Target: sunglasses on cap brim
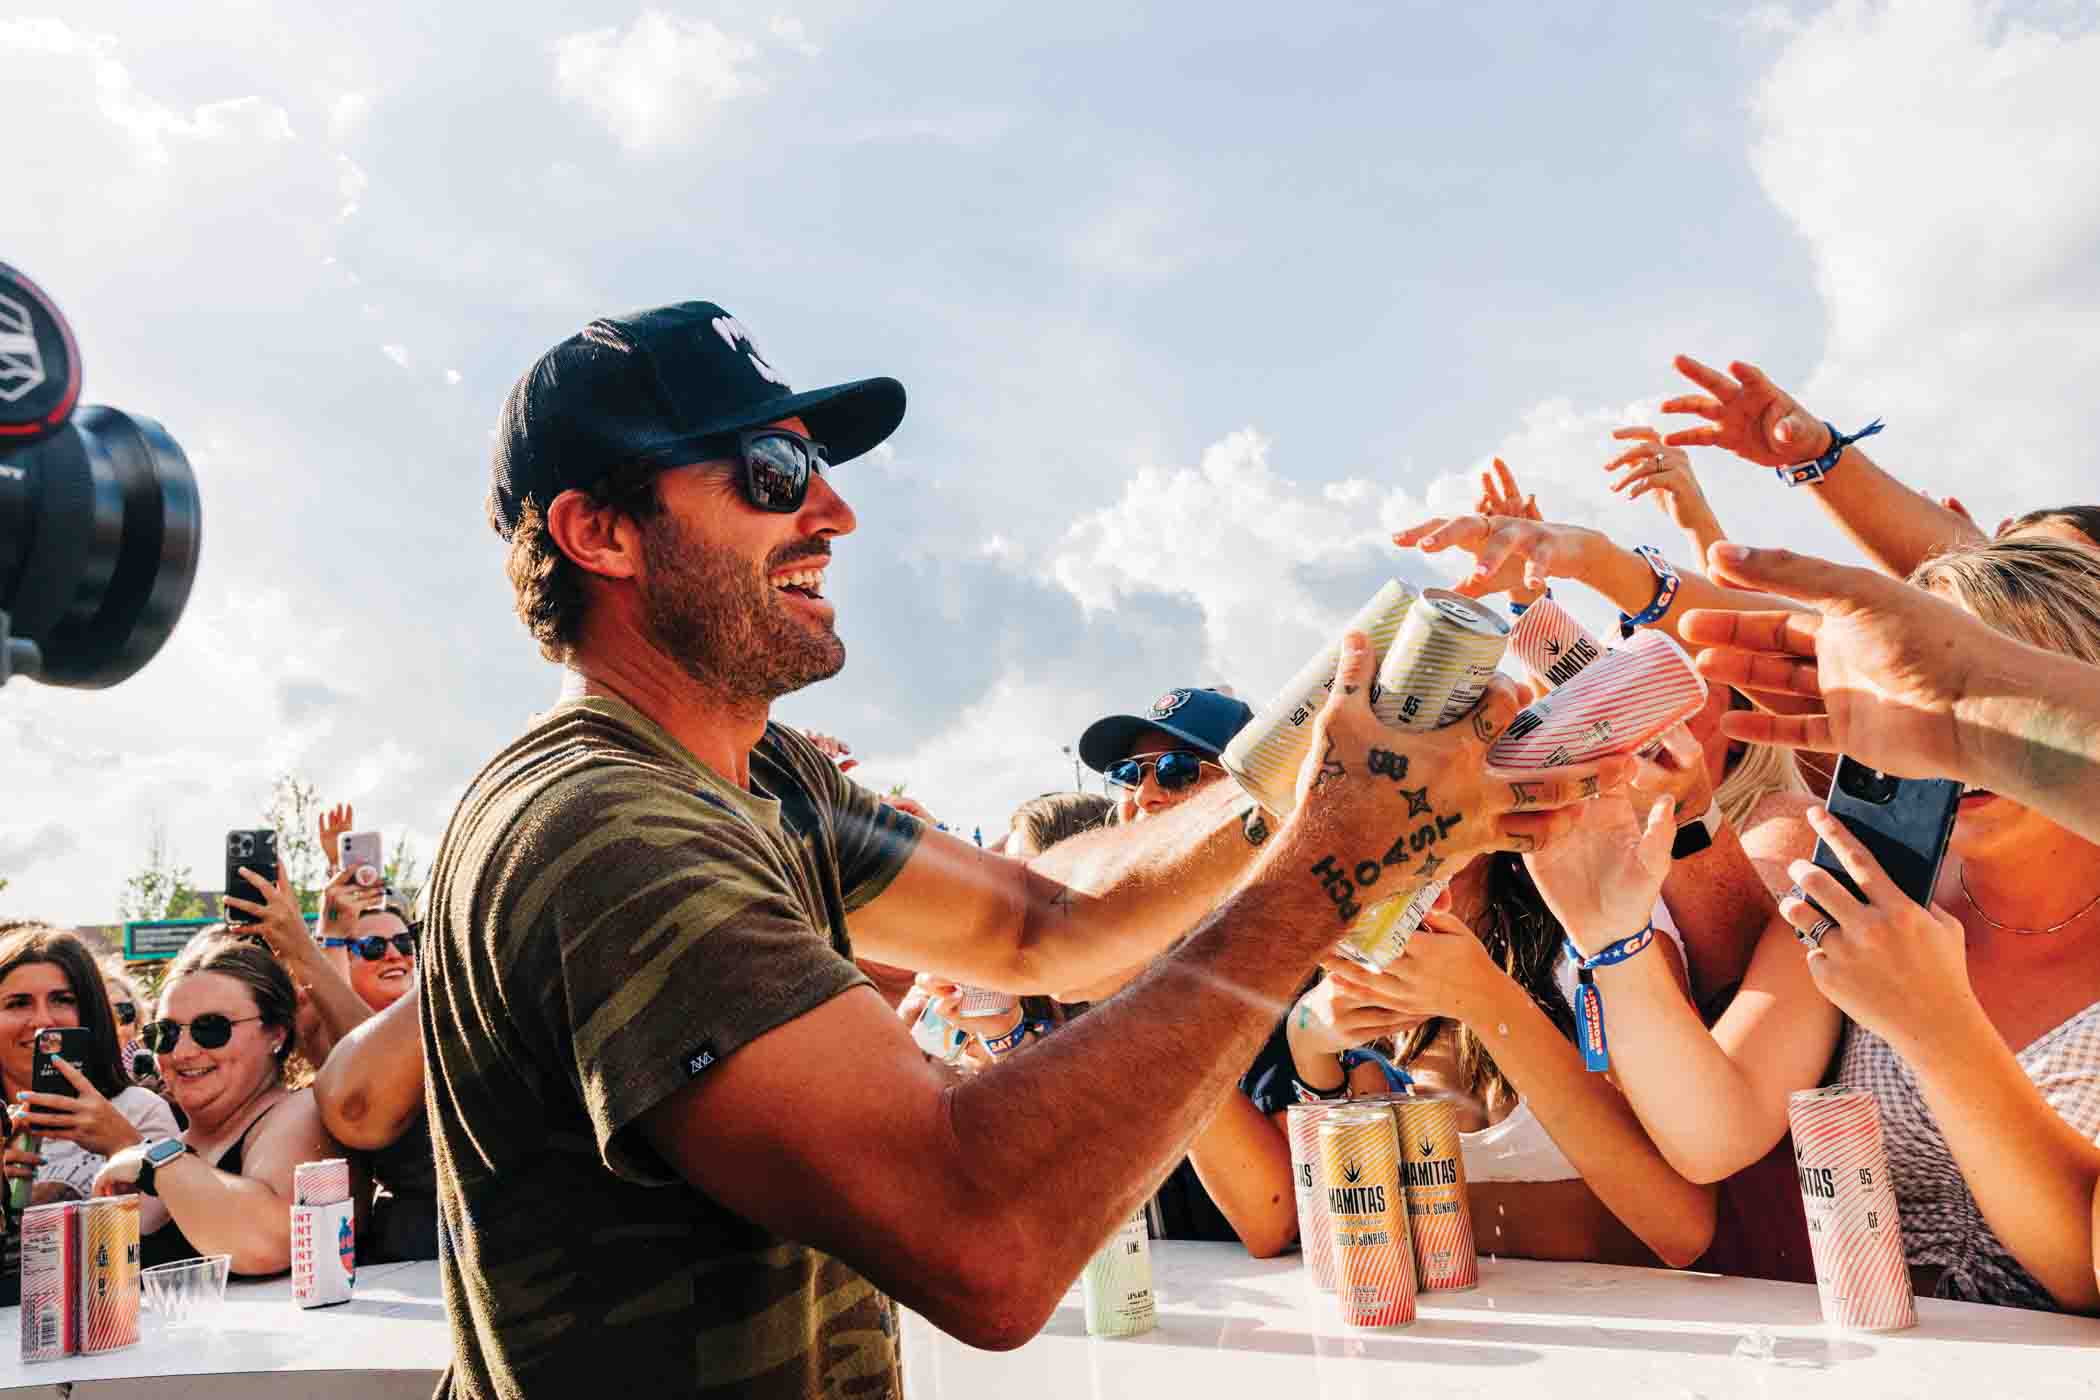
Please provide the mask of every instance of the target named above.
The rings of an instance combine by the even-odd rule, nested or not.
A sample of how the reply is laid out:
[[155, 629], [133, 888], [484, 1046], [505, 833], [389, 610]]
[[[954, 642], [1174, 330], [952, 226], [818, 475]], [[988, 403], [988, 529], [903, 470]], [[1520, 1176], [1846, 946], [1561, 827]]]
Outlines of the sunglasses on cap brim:
[[1152, 769], [1159, 787], [1168, 791], [1176, 791], [1187, 787], [1197, 780], [1203, 767], [1209, 760], [1195, 751], [1175, 750], [1142, 758], [1127, 758], [1111, 764], [1104, 771], [1104, 776], [1109, 783], [1125, 789], [1134, 789], [1142, 786], [1146, 769]]
[[733, 460], [739, 487], [747, 503], [758, 510], [786, 514], [802, 509], [811, 479], [829, 469], [825, 445], [786, 428], [770, 427], [739, 431], [702, 442], [696, 461]]

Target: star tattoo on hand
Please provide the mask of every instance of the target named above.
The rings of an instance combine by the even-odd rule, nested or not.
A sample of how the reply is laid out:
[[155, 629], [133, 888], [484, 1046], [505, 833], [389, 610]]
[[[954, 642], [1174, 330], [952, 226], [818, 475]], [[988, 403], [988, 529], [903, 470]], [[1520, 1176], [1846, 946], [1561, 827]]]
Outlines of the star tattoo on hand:
[[1426, 786], [1415, 789], [1399, 789], [1408, 802], [1408, 816], [1431, 815], [1431, 809]]

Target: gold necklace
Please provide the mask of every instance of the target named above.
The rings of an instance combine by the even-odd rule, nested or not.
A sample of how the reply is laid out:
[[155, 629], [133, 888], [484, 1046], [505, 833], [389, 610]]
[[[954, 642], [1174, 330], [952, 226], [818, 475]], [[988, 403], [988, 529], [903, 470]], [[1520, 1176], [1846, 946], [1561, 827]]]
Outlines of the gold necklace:
[[1965, 900], [1974, 913], [1993, 929], [2023, 936], [2035, 936], [2053, 934], [2084, 916], [2100, 904], [2100, 895], [2068, 917], [2045, 928], [2035, 929], [2017, 927], [2001, 923], [1983, 911], [1966, 884], [1966, 874], [1964, 869], [1958, 872], [1958, 883]]

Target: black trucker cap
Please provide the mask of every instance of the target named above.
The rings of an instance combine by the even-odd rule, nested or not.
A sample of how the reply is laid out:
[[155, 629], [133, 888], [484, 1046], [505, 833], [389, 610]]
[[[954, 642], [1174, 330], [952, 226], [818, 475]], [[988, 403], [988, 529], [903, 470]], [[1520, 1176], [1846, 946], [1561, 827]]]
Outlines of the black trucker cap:
[[1090, 725], [1079, 740], [1080, 759], [1097, 773], [1126, 756], [1133, 741], [1146, 730], [1161, 729], [1206, 755], [1216, 757], [1254, 715], [1247, 703], [1213, 688], [1177, 688], [1160, 695], [1141, 715], [1119, 714], [1103, 717]]
[[565, 489], [588, 489], [614, 467], [635, 461], [673, 468], [698, 459], [693, 454], [713, 438], [799, 415], [835, 465], [868, 452], [891, 434], [903, 418], [907, 396], [898, 380], [881, 376], [795, 394], [780, 371], [764, 358], [744, 324], [714, 303], [691, 301], [595, 320], [542, 355], [515, 384], [504, 406], [493, 456], [490, 508], [498, 533], [508, 540], [527, 500], [544, 510]]

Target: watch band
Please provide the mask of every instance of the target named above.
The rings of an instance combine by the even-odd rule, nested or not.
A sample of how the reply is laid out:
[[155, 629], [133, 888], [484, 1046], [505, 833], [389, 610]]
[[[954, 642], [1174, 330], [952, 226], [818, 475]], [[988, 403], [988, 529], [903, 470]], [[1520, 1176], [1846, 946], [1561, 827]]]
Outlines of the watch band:
[[[141, 1193], [158, 1198], [156, 1176], [159, 1168], [188, 1153], [191, 1149], [178, 1138], [168, 1138], [148, 1145], [144, 1150], [136, 1183]], [[156, 1157], [155, 1150], [171, 1144], [175, 1150], [162, 1152]]]

